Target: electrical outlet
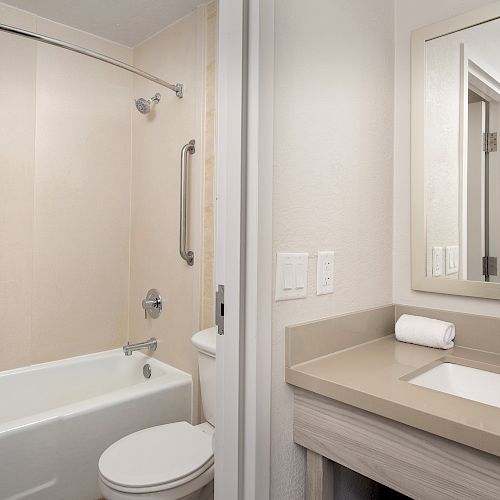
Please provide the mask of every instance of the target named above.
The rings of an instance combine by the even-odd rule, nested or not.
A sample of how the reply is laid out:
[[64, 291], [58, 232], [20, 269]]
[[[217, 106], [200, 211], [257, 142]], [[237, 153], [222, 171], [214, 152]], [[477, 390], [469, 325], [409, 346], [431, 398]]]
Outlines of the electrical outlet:
[[334, 290], [333, 280], [334, 276], [334, 251], [318, 251], [317, 268], [317, 295], [331, 294]]
[[433, 247], [432, 252], [432, 273], [434, 277], [442, 276], [443, 272], [443, 247], [437, 247]]

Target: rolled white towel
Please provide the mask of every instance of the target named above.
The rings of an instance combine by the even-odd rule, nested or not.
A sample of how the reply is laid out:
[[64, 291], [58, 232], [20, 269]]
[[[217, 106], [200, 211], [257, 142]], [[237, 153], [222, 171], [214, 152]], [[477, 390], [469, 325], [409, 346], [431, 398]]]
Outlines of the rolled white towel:
[[396, 324], [395, 331], [396, 339], [402, 342], [412, 343], [435, 348], [445, 349], [449, 349], [454, 346], [455, 328], [455, 324], [442, 321], [419, 316], [405, 315], [400, 316]]

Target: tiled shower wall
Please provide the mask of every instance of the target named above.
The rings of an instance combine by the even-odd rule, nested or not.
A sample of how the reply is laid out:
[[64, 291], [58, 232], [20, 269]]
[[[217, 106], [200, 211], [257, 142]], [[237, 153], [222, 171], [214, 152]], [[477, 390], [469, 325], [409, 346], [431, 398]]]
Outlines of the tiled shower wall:
[[[0, 34], [0, 60], [10, 70], [0, 72], [0, 104], [3, 109], [0, 136], [0, 235], [0, 336], [3, 347], [0, 353], [0, 370], [65, 357], [112, 348], [124, 342], [127, 334], [130, 159], [130, 110], [123, 104], [132, 98], [132, 78], [126, 72], [83, 56], [8, 34]], [[0, 4], [1, 22], [48, 34], [131, 63], [131, 50], [87, 34]]]
[[[207, 41], [216, 42], [209, 28], [214, 7], [202, 7], [133, 50], [1, 4], [0, 22], [55, 36], [139, 66], [166, 79], [185, 83], [187, 96], [180, 100], [171, 92], [114, 67], [77, 54], [7, 34], [0, 34], [0, 59], [9, 65], [9, 72], [0, 73], [0, 104], [5, 114], [0, 123], [0, 291], [0, 338], [4, 346], [0, 355], [0, 370], [118, 347], [127, 342], [145, 338], [153, 329], [160, 341], [158, 357], [192, 372], [194, 357], [188, 338], [201, 326], [202, 305], [212, 300], [201, 293], [213, 266], [211, 257], [202, 259], [202, 245], [210, 250], [213, 226], [209, 212], [210, 185], [213, 174], [213, 145], [204, 139], [210, 135], [213, 87], [205, 89], [209, 76]], [[198, 256], [194, 269], [188, 268], [178, 256], [179, 155], [181, 146], [191, 138], [196, 138], [199, 147], [191, 165], [190, 243]], [[140, 301], [149, 287], [158, 287], [166, 297], [166, 310], [155, 326], [144, 318]], [[133, 97], [147, 97], [161, 91], [162, 103], [149, 115], [139, 115], [133, 105]]]

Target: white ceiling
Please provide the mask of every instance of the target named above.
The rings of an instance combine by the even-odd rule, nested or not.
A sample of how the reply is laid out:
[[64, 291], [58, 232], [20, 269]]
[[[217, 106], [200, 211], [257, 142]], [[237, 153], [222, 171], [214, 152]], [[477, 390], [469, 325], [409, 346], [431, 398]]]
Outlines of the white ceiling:
[[119, 43], [129, 47], [134, 47], [172, 23], [190, 13], [199, 5], [207, 2], [207, 0], [1, 0], [2, 2], [36, 14], [42, 17], [62, 23]]

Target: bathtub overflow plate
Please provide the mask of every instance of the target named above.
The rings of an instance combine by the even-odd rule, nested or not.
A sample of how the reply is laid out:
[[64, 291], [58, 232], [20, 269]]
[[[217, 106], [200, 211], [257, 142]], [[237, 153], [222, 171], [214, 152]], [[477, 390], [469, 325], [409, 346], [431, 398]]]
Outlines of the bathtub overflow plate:
[[151, 376], [151, 368], [150, 364], [145, 364], [143, 367], [143, 374], [146, 379], [149, 379]]

